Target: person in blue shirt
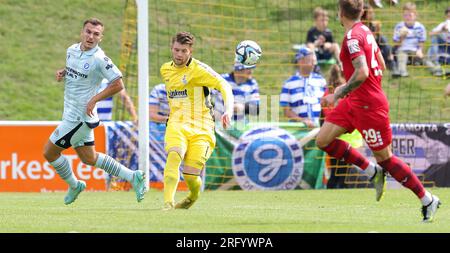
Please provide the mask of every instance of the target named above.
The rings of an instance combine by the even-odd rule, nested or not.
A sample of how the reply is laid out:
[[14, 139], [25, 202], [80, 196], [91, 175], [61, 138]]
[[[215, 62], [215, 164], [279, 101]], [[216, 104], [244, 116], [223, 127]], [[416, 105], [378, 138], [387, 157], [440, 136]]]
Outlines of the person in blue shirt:
[[315, 55], [312, 50], [304, 46], [299, 49], [295, 57], [297, 70], [295, 74], [285, 81], [282, 87], [280, 98], [280, 105], [283, 109], [284, 115], [286, 117], [291, 121], [302, 122], [309, 128], [319, 127], [321, 108], [320, 100], [324, 94], [326, 86], [326, 80], [322, 75], [313, 71], [315, 66]]
[[[109, 97], [105, 99], [97, 102], [97, 112], [98, 116], [101, 121], [112, 121], [113, 101], [113, 97]], [[135, 107], [132, 100], [124, 88], [119, 92], [120, 100], [124, 105], [131, 117], [131, 120], [135, 123], [137, 123], [138, 118]], [[98, 91], [99, 93], [108, 87], [109, 83], [107, 79], [103, 79], [101, 83]]]
[[149, 100], [149, 114], [150, 122], [162, 123], [166, 123], [168, 119], [169, 113], [170, 112], [165, 85], [166, 84], [162, 83], [155, 86], [150, 93]]
[[[252, 75], [253, 70], [256, 68], [256, 65], [249, 66], [236, 62], [234, 65], [233, 72], [222, 74], [222, 77], [231, 85], [234, 97], [234, 108], [233, 121], [246, 122], [248, 121], [247, 115], [259, 115], [259, 101], [260, 103], [259, 87], [257, 81]], [[216, 120], [220, 118], [224, 111], [224, 105], [222, 95], [216, 90], [212, 90], [212, 96], [214, 103], [214, 111]], [[215, 121], [220, 122], [220, 119]]]
[[[126, 180], [131, 183], [135, 191], [137, 201], [141, 202], [146, 191], [144, 173], [140, 171], [132, 171], [119, 163], [111, 157], [95, 150], [93, 129], [99, 125], [99, 121], [96, 108], [96, 103], [121, 91], [124, 87], [122, 79], [122, 73], [106, 55], [98, 45], [103, 36], [104, 26], [102, 22], [94, 17], [84, 22], [80, 36], [81, 42], [70, 46], [67, 50], [65, 68], [57, 70], [56, 77], [57, 82], [64, 81], [64, 109], [62, 121], [51, 135], [44, 147], [44, 157], [55, 169], [57, 173], [69, 186], [68, 191], [64, 199], [66, 205], [73, 203], [81, 192], [86, 188], [86, 182], [77, 179], [67, 158], [60, 152], [72, 146], [83, 163], [103, 169], [108, 173]], [[105, 77], [111, 85], [98, 94], [99, 84]]]

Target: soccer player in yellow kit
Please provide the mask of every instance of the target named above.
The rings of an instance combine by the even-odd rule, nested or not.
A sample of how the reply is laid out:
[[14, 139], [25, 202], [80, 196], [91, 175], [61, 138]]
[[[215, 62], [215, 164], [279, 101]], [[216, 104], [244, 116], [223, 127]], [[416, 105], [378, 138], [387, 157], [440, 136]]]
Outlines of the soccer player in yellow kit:
[[[180, 209], [189, 209], [198, 198], [202, 182], [200, 175], [215, 146], [215, 138], [213, 114], [210, 99], [210, 89], [216, 89], [220, 91], [224, 99], [225, 111], [221, 118], [222, 127], [226, 128], [230, 123], [233, 111], [233, 105], [234, 101], [231, 87], [228, 82], [207, 65], [192, 57], [194, 43], [195, 39], [193, 35], [187, 32], [179, 32], [172, 39], [171, 49], [172, 55], [172, 61], [163, 64], [160, 70], [162, 78], [165, 82], [170, 111], [165, 137], [165, 149], [167, 153], [166, 165], [164, 169], [164, 205], [163, 210]], [[183, 177], [190, 191], [186, 198], [175, 204], [174, 198], [179, 180], [179, 168], [182, 161], [184, 162], [183, 171]]]

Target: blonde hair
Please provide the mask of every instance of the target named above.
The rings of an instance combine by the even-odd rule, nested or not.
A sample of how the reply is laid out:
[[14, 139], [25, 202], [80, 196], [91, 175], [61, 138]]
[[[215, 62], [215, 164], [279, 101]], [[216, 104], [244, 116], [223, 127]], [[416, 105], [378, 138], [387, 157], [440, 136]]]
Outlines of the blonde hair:
[[328, 17], [328, 11], [319, 6], [314, 9], [313, 14], [314, 19], [316, 19], [322, 16]]
[[411, 2], [406, 2], [408, 3], [405, 3], [403, 7], [403, 11], [411, 11], [415, 13], [416, 11], [416, 4]]

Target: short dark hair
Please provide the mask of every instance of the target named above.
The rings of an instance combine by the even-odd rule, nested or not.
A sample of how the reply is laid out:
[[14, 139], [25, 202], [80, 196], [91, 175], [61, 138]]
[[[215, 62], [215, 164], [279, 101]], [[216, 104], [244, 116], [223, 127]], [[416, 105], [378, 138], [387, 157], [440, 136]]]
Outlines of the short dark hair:
[[100, 26], [104, 27], [103, 23], [97, 18], [90, 18], [86, 20], [85, 20], [83, 24], [83, 27], [87, 26], [85, 25], [89, 23], [95, 26], [101, 25]]
[[188, 45], [192, 47], [195, 41], [195, 36], [188, 32], [178, 32], [172, 39], [172, 43], [173, 45], [176, 41], [177, 42], [183, 45], [187, 44]]
[[364, 6], [363, 7], [364, 1], [362, 0], [339, 0], [339, 6], [340, 10], [345, 17], [352, 20], [356, 20], [360, 18], [361, 17]]
[[449, 11], [450, 13], [450, 7], [447, 7], [445, 11], [445, 14], [446, 16]]

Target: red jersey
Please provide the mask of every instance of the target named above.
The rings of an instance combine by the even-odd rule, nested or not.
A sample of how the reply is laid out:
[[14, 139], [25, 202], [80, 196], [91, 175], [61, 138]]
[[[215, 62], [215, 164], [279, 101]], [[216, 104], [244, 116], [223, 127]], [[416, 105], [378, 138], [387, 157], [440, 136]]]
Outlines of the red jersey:
[[343, 40], [341, 49], [340, 58], [343, 65], [344, 78], [348, 81], [354, 72], [354, 68], [352, 64], [352, 60], [357, 57], [363, 55], [366, 57], [369, 74], [368, 78], [356, 89], [349, 93], [348, 97], [350, 104], [366, 108], [376, 108], [382, 106], [388, 106], [388, 102], [381, 85], [382, 75], [381, 67], [376, 56], [380, 50], [370, 29], [360, 22], [354, 24], [352, 28], [348, 31]]

